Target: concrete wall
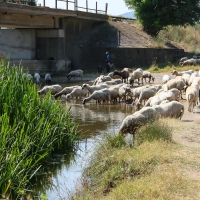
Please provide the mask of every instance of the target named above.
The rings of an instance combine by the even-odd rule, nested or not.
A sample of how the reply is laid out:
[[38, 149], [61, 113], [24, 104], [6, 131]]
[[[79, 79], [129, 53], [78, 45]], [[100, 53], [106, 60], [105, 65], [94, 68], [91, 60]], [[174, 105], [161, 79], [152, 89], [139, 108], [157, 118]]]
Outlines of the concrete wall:
[[53, 75], [57, 75], [61, 74], [63, 75], [67, 74], [68, 70], [69, 72], [71, 68], [70, 66], [71, 62], [68, 60], [31, 60], [11, 60], [11, 66], [15, 65], [18, 66], [20, 65], [23, 66], [24, 71], [32, 74], [37, 73], [35, 72], [45, 75], [43, 74], [49, 73]]
[[5, 58], [10, 52], [10, 58], [13, 59], [21, 59], [28, 60], [35, 59], [35, 51], [36, 43], [35, 34], [35, 30], [33, 29], [0, 29], [0, 51], [4, 56]]
[[72, 69], [82, 69], [90, 71], [95, 71], [98, 65], [100, 64], [103, 68], [107, 66], [106, 65], [105, 61], [106, 57], [105, 52], [109, 51], [113, 62], [116, 68], [121, 69], [125, 67], [132, 68], [151, 66], [155, 58], [157, 64], [158, 63], [176, 62], [178, 58], [180, 58], [184, 56], [184, 50], [182, 49], [164, 49], [134, 48], [109, 48], [87, 47], [83, 47], [74, 46], [70, 47], [70, 51], [71, 50], [68, 56], [71, 61], [71, 65]]

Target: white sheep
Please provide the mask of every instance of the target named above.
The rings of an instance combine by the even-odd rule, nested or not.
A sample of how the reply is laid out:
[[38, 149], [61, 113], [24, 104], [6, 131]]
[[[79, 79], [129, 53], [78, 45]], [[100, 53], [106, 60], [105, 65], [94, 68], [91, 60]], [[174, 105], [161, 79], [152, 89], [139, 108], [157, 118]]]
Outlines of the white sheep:
[[139, 86], [141, 87], [127, 89], [126, 93], [133, 98], [134, 102], [138, 97], [139, 99], [140, 94], [142, 91], [143, 90], [146, 88], [150, 87], [150, 85], [146, 85], [144, 86]]
[[[123, 121], [119, 129], [118, 134], [122, 134], [124, 135], [130, 133], [128, 134], [132, 134], [134, 140], [134, 137], [136, 133], [137, 129], [143, 125], [145, 125], [149, 120], [153, 120], [156, 119], [157, 114], [155, 109], [151, 107], [145, 107], [147, 108], [143, 108], [139, 111], [138, 111], [131, 115], [128, 115]], [[133, 139], [132, 141], [132, 146], [133, 144]]]
[[25, 73], [21, 76], [23, 76], [23, 78], [25, 78], [30, 81], [34, 80], [33, 79], [33, 76], [30, 74]]
[[108, 85], [104, 83], [96, 85], [89, 86], [91, 85], [88, 84], [84, 84], [82, 85], [82, 89], [84, 89], [84, 88], [90, 92], [88, 93], [92, 94], [94, 91], [99, 90], [106, 88], [108, 88]]
[[[66, 101], [68, 99], [74, 99], [72, 98], [80, 99], [84, 98], [88, 96], [88, 90], [84, 88], [81, 87], [81, 86], [77, 86], [79, 87], [74, 88], [71, 93], [67, 94], [65, 97]], [[64, 96], [62, 96], [63, 98], [64, 100]]]
[[129, 79], [130, 85], [132, 85], [133, 86], [135, 78], [136, 79], [138, 79], [138, 86], [140, 83], [140, 78], [143, 85], [143, 79], [142, 78], [143, 74], [143, 70], [140, 68], [139, 68], [134, 71], [133, 72], [130, 77]]
[[180, 97], [180, 92], [177, 88], [173, 88], [168, 91], [172, 91], [173, 92], [175, 96], [175, 100], [177, 100], [178, 101]]
[[192, 58], [184, 61], [183, 61], [181, 65], [183, 66], [188, 65], [196, 65], [197, 61], [196, 63], [196, 59]]
[[39, 91], [38, 90], [38, 94], [47, 94], [50, 90], [52, 95], [53, 95], [61, 91], [62, 89], [62, 87], [60, 85], [56, 84], [57, 85], [45, 86]]
[[185, 73], [181, 76], [183, 80], [184, 80], [186, 85], [189, 85], [190, 75]]
[[152, 81], [154, 82], [155, 78], [151, 73], [152, 72], [147, 71], [143, 71], [142, 79], [144, 79], [146, 83], [146, 78], [150, 79], [149, 80], [149, 84], [151, 80]]
[[188, 103], [188, 110], [189, 112], [193, 112], [194, 114], [194, 107], [198, 104], [199, 92], [199, 86], [197, 85], [192, 85], [188, 87], [187, 86], [186, 93], [186, 99]]
[[185, 60], [188, 60], [188, 57], [183, 57], [178, 61], [180, 63], [178, 64], [182, 64]]
[[94, 82], [93, 85], [97, 85], [103, 82], [110, 81], [112, 80], [110, 76], [106, 76], [102, 75], [98, 77], [97, 77]]
[[83, 70], [78, 69], [78, 70], [71, 71], [67, 76], [68, 80], [69, 80], [73, 77], [75, 80], [75, 77], [80, 77], [82, 81], [83, 75]]
[[168, 75], [163, 75], [162, 80], [162, 84], [164, 84], [168, 82], [170, 79], [171, 81], [171, 77]]
[[126, 100], [126, 95], [127, 97], [126, 92], [126, 91], [130, 89], [130, 86], [127, 84], [122, 85], [119, 89], [119, 103], [121, 100], [125, 102]]
[[156, 93], [157, 91], [155, 87], [147, 87], [149, 88], [144, 88], [146, 89], [142, 90], [138, 99], [138, 102], [136, 104], [136, 110], [139, 110], [142, 103], [143, 100], [145, 104], [145, 100], [147, 100], [151, 97], [153, 97]]
[[49, 73], [48, 73], [46, 74], [45, 75], [45, 82], [47, 85], [51, 83], [51, 77]]
[[79, 87], [78, 85], [74, 85], [76, 86], [71, 86], [65, 87], [59, 92], [54, 95], [54, 98], [57, 98], [62, 95], [66, 95], [72, 92], [73, 89]]
[[120, 103], [120, 98], [119, 91], [122, 86], [127, 85], [125, 83], [121, 83], [121, 84], [114, 85], [109, 88], [110, 92], [111, 101], [116, 102], [117, 102], [118, 97], [119, 99], [118, 103], [119, 101]]
[[147, 102], [145, 103], [144, 107], [148, 107], [149, 106], [151, 107], [156, 105], [160, 105], [163, 101], [168, 100], [168, 101], [172, 101], [176, 100], [176, 98], [174, 92], [170, 90], [166, 91], [163, 91], [159, 93], [154, 96], [149, 98]]
[[183, 99], [182, 96], [182, 90], [184, 90], [184, 86], [186, 85], [183, 79], [172, 79], [170, 80], [166, 83], [163, 85], [163, 90], [166, 90], [164, 91], [169, 90], [173, 88], [177, 88], [180, 92], [180, 96], [182, 100]]
[[180, 121], [184, 113], [184, 105], [181, 103], [176, 101], [172, 101], [170, 102], [166, 102], [159, 105], [153, 106], [153, 108], [157, 111], [157, 115], [158, 117], [171, 118], [178, 118], [176, 119], [180, 118]]
[[108, 105], [109, 104], [111, 100], [110, 91], [109, 89], [101, 89], [103, 90], [98, 90], [93, 92], [90, 96], [82, 100], [84, 101], [81, 103], [85, 104], [90, 101], [93, 100], [97, 100], [95, 101], [100, 103], [102, 100], [105, 101], [103, 100], [107, 101]]
[[35, 73], [34, 75], [34, 79], [37, 84], [41, 83], [40, 82], [40, 78], [41, 78], [39, 74], [40, 73]]
[[189, 80], [188, 85], [191, 85], [193, 81], [193, 80], [195, 77], [199, 77], [199, 74], [197, 72], [193, 72], [195, 73], [192, 73]]
[[121, 84], [122, 83], [122, 79], [114, 79], [116, 80], [107, 81], [103, 82], [106, 83], [106, 84], [111, 86], [114, 85]]
[[173, 70], [172, 73], [172, 75], [181, 76], [184, 74], [188, 74], [191, 75], [194, 71], [195, 70], [190, 70], [179, 72], [177, 70]]

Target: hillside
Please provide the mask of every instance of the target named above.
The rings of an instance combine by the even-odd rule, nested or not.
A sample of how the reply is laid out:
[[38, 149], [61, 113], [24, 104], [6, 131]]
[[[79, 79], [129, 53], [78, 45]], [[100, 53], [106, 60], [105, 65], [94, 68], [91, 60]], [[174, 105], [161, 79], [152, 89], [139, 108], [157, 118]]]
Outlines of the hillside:
[[154, 38], [149, 35], [145, 32], [143, 31], [141, 27], [136, 20], [119, 17], [110, 17], [110, 20], [107, 22], [99, 22], [94, 24], [90, 30], [84, 33], [80, 36], [80, 34], [78, 39], [77, 40], [78, 45], [83, 45], [103, 47], [117, 47], [142, 48], [179, 48], [171, 42], [169, 40], [165, 43], [166, 42], [159, 42]]

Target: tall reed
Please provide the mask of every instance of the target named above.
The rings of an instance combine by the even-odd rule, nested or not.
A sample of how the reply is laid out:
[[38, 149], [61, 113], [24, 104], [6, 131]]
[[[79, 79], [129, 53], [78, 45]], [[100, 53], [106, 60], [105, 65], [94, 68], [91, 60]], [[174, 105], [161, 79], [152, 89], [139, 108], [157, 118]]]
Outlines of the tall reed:
[[79, 139], [80, 133], [77, 129], [77, 124], [71, 120], [69, 109], [65, 110], [60, 106], [59, 102], [53, 101], [51, 97], [50, 93], [44, 98], [40, 98], [38, 95], [36, 86], [30, 81], [23, 77], [23, 67], [19, 66], [15, 66], [11, 67], [9, 62], [0, 60], [0, 65], [0, 191], [2, 195], [2, 198], [9, 197], [11, 193], [18, 194], [26, 190], [30, 180], [41, 166], [42, 162], [54, 151], [64, 149], [74, 149], [74, 141]]

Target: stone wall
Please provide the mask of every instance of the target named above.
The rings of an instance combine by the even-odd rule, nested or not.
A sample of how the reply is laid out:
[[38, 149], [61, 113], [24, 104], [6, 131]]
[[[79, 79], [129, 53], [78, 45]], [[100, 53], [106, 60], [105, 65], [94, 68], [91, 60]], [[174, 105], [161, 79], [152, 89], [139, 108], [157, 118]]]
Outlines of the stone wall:
[[87, 47], [81, 47], [73, 46], [69, 49], [71, 50], [69, 56], [69, 57], [71, 61], [71, 65], [72, 69], [82, 69], [90, 71], [95, 71], [97, 67], [99, 64], [104, 68], [106, 65], [105, 61], [106, 57], [105, 52], [109, 51], [110, 54], [113, 62], [116, 68], [121, 69], [125, 68], [126, 67], [130, 68], [147, 67], [151, 66], [153, 62], [160, 63], [175, 62], [180, 58], [184, 56], [184, 50], [182, 49], [161, 49], [139, 48], [109, 48]]

